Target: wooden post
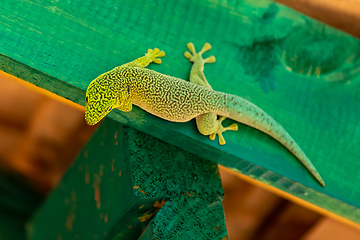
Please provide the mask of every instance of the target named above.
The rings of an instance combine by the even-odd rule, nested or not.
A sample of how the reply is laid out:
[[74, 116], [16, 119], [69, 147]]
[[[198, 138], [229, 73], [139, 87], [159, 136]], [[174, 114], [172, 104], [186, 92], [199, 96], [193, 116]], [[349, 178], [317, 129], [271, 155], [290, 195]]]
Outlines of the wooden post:
[[79, 154], [73, 165], [68, 171], [59, 185], [35, 215], [28, 226], [29, 239], [138, 239], [147, 225], [148, 227], [141, 239], [172, 239], [194, 236], [198, 239], [226, 239], [227, 235], [223, 211], [221, 202], [223, 194], [218, 168], [216, 164], [118, 123], [110, 119], [105, 119], [87, 144]]

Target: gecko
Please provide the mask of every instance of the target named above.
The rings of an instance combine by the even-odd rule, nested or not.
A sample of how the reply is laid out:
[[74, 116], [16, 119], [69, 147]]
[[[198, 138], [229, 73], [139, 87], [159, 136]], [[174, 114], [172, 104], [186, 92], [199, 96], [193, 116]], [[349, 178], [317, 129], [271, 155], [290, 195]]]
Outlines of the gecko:
[[228, 130], [236, 131], [238, 127], [236, 123], [226, 127], [222, 126], [223, 119], [228, 118], [249, 126], [261, 131], [278, 141], [294, 155], [309, 171], [322, 186], [326, 186], [320, 175], [311, 162], [295, 141], [283, 127], [264, 111], [250, 102], [238, 96], [213, 90], [203, 74], [205, 63], [215, 63], [215, 57], [213, 56], [203, 59], [202, 54], [211, 49], [210, 43], [205, 43], [201, 50], [197, 54], [193, 44], [188, 42], [187, 46], [190, 52], [184, 54], [193, 64], [190, 74], [190, 82], [185, 80], [160, 73], [146, 68], [151, 63], [161, 64], [161, 57], [165, 57], [165, 53], [157, 48], [149, 49], [145, 55], [130, 62], [117, 67], [99, 76], [90, 83], [86, 91], [85, 118], [88, 125], [95, 125], [107, 115], [111, 110], [116, 108], [127, 113], [132, 110], [133, 104], [156, 116], [169, 121], [178, 122], [186, 122], [195, 118], [199, 132], [213, 140], [218, 136], [220, 146], [226, 143], [222, 133]]

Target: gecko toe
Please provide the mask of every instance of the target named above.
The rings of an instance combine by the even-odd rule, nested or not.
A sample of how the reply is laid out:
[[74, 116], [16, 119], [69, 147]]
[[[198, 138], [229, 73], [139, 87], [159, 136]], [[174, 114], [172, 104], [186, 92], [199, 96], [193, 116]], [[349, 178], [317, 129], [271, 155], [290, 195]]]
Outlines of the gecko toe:
[[220, 132], [218, 133], [219, 139], [219, 144], [221, 145], [225, 145], [226, 143], [226, 142], [222, 134], [222, 132]]
[[224, 131], [228, 130], [237, 131], [238, 129], [238, 125], [234, 123], [235, 124], [232, 124], [229, 126], [225, 128], [224, 127]]
[[216, 60], [217, 59], [213, 56], [211, 56], [207, 58], [203, 61], [206, 63], [214, 63]]
[[201, 54], [205, 52], [210, 50], [212, 48], [210, 44], [209, 43], [205, 43], [202, 48], [202, 50], [198, 53], [202, 53]]
[[164, 57], [165, 56], [165, 52], [164, 51], [160, 51], [157, 55], [156, 53], [156, 57]]
[[157, 48], [155, 48], [153, 49], [154, 55], [155, 55], [161, 51]]
[[161, 64], [162, 61], [160, 61], [162, 60], [157, 58], [152, 61], [157, 64]]
[[189, 42], [188, 44], [187, 42], [187, 47], [193, 56], [194, 55], [196, 54], [195, 48], [193, 43]]
[[190, 54], [187, 50], [184, 54], [185, 57], [189, 59], [189, 61], [192, 61], [192, 57], [191, 52]]

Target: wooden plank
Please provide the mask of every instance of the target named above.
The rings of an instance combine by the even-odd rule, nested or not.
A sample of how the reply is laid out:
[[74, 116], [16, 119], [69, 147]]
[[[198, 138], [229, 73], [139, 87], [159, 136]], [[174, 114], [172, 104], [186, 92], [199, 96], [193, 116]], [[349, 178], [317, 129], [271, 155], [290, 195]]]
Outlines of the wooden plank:
[[151, 220], [151, 225], [147, 231], [148, 238], [142, 239], [174, 239], [189, 234], [200, 239], [221, 239], [227, 236], [224, 214], [221, 202], [223, 195], [217, 164], [201, 158], [144, 134], [110, 119], [106, 119], [99, 127], [79, 155], [58, 186], [39, 209], [28, 225], [30, 239], [138, 239]]
[[[238, 132], [226, 133], [227, 145], [221, 146], [198, 133], [193, 122], [183, 124], [166, 122], [136, 108], [130, 113], [112, 112], [110, 117], [181, 148], [272, 185], [359, 223], [360, 168], [359, 157], [360, 130], [357, 126], [360, 117], [356, 82], [359, 78], [359, 41], [307, 18], [289, 9], [267, 1], [253, 3], [243, 2], [228, 2], [200, 1], [190, 4], [186, 1], [149, 1], [144, 5], [143, 1], [125, 1], [114, 3], [91, 1], [51, 2], [39, 0], [19, 1], [4, 0], [0, 8], [0, 52], [12, 59], [2, 57], [2, 69], [59, 94], [80, 104], [84, 104], [84, 91], [91, 80], [102, 73], [142, 55], [147, 48], [159, 47], [167, 53], [162, 65], [150, 67], [163, 73], [186, 79], [191, 65], [183, 56], [188, 41], [193, 41], [198, 48], [208, 40], [213, 46], [212, 54], [216, 55], [217, 63], [206, 67], [205, 74], [215, 90], [227, 92], [246, 98], [266, 111], [285, 127], [311, 159], [327, 183], [326, 188], [321, 188], [296, 159], [279, 144], [269, 137], [253, 129], [241, 125]], [[31, 78], [35, 73], [43, 79]], [[13, 69], [14, 64], [21, 67]]]

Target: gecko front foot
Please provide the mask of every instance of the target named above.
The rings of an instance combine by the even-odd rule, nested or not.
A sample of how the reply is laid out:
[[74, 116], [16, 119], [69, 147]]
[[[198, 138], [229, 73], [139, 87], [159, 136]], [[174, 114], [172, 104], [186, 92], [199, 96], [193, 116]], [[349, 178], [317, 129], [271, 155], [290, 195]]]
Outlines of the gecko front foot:
[[199, 62], [206, 63], [214, 63], [216, 60], [214, 56], [211, 56], [205, 59], [202, 58], [202, 54], [207, 51], [211, 49], [211, 45], [209, 43], [205, 43], [202, 48], [200, 52], [196, 53], [195, 49], [194, 44], [190, 42], [190, 43], [187, 44], [187, 48], [188, 48], [190, 52], [187, 52], [187, 50], [184, 54], [185, 57], [189, 59], [190, 62], [201, 61]]
[[157, 48], [153, 48], [155, 49], [148, 49], [147, 53], [145, 53], [145, 56], [139, 58], [128, 64], [127, 65], [127, 66], [136, 67], [146, 67], [152, 62], [156, 63], [157, 64], [161, 64], [161, 59], [158, 58], [166, 56], [164, 51], [161, 51]]
[[221, 122], [227, 118], [222, 116], [217, 120], [218, 126], [218, 130], [215, 132], [209, 135], [209, 137], [211, 140], [215, 140], [216, 135], [220, 136], [219, 137], [219, 143], [220, 145], [224, 145], [226, 142], [222, 134], [224, 132], [228, 130], [237, 131], [238, 129], [238, 128], [237, 124], [231, 124], [231, 125], [227, 127], [223, 127]]
[[166, 56], [164, 51], [161, 51], [157, 48], [153, 48], [155, 49], [148, 49], [147, 53], [145, 55], [146, 62], [150, 63], [153, 62], [157, 64], [161, 64], [161, 59], [158, 58]]

